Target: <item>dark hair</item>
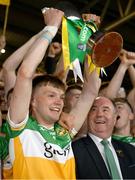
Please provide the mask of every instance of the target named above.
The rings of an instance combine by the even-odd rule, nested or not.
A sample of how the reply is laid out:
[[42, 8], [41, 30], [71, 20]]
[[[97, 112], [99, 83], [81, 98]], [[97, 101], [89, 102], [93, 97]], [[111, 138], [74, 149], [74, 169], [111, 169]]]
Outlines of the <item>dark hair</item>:
[[54, 87], [62, 89], [64, 92], [66, 88], [65, 84], [60, 80], [60, 79], [55, 76], [51, 75], [40, 75], [36, 76], [33, 80], [32, 87], [33, 87], [33, 91], [38, 87], [45, 86], [49, 84], [53, 86]]
[[112, 101], [114, 101], [114, 103], [120, 102], [128, 105], [131, 110], [132, 113], [133, 111], [133, 109], [130, 104], [126, 98], [116, 98]]
[[69, 86], [68, 87], [66, 90], [66, 95], [70, 90], [74, 89], [77, 89], [81, 91], [82, 91], [82, 86], [78, 84], [73, 84]]

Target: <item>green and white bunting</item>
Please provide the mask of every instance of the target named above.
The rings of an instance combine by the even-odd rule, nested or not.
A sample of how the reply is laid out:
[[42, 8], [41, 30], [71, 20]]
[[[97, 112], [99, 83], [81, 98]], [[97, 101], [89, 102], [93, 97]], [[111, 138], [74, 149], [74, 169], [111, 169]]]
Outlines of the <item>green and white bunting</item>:
[[85, 59], [85, 57], [87, 53], [90, 54], [91, 49], [87, 49], [87, 43], [90, 37], [97, 31], [97, 27], [93, 21], [85, 22], [81, 19], [75, 17], [69, 18], [64, 17], [63, 19], [62, 26], [62, 43], [64, 62], [64, 68], [65, 70], [68, 68], [72, 69], [74, 74], [75, 80], [76, 80], [78, 75], [83, 82], [83, 78], [81, 70], [80, 63], [83, 63]]

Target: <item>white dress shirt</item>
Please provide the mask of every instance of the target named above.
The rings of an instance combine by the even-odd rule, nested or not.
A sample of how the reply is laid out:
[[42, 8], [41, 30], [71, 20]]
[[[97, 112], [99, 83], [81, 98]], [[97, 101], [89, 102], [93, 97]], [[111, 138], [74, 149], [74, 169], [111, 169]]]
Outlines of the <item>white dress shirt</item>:
[[[102, 156], [108, 170], [109, 173], [109, 170], [106, 160], [104, 152], [104, 147], [101, 143], [102, 140], [104, 140], [90, 133], [89, 134], [89, 135], [92, 139], [96, 145], [99, 151]], [[107, 139], [109, 143], [109, 147], [111, 150], [114, 156], [114, 157], [116, 164], [117, 167], [120, 175], [121, 179], [123, 179], [120, 166], [118, 158], [114, 148], [111, 142], [111, 137]]]

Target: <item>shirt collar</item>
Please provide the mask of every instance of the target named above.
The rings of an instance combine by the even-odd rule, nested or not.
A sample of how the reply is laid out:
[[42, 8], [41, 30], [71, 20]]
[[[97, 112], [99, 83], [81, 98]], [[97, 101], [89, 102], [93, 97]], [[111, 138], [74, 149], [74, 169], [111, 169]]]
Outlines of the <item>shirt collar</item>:
[[[96, 142], [100, 143], [103, 139], [94, 135], [95, 134], [89, 133], [88, 134], [92, 139], [95, 143]], [[111, 144], [111, 137], [110, 137], [106, 139], [110, 142], [108, 143]]]

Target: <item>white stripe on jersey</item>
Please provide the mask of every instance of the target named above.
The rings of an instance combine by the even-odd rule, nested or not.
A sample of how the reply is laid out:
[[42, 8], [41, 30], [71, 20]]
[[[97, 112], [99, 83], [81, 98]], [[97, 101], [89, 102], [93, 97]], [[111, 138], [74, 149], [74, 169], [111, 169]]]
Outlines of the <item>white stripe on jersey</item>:
[[[55, 161], [59, 163], [63, 163], [63, 164], [69, 159], [73, 157], [73, 151], [72, 153], [71, 143], [66, 147], [62, 149], [61, 147], [55, 144], [50, 143], [46, 141], [38, 131], [34, 131], [29, 129], [25, 129], [19, 136], [19, 138], [21, 142], [24, 156], [27, 157], [35, 157], [44, 158], [46, 159]], [[12, 163], [14, 159], [14, 152], [10, 152], [10, 154], [12, 157]], [[13, 138], [10, 142], [10, 146], [13, 146]], [[15, 148], [11, 148], [9, 149], [13, 149]]]

